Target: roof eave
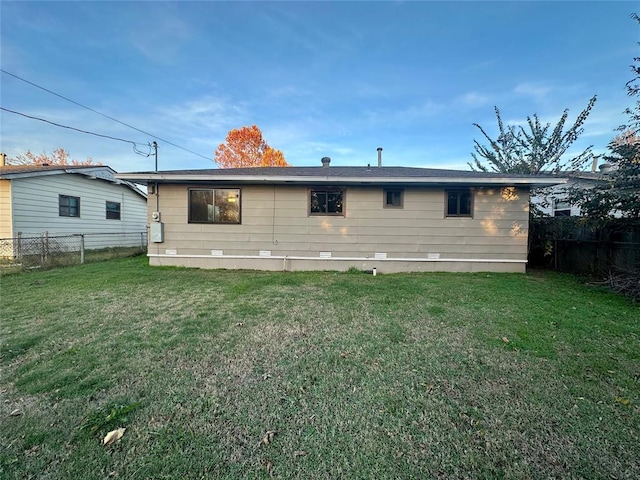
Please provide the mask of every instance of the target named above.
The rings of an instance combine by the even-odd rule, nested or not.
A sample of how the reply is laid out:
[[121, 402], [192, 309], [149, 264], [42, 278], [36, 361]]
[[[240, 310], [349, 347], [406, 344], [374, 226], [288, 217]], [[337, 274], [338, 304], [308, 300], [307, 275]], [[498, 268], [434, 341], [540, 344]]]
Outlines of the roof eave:
[[149, 183], [202, 183], [273, 184], [306, 184], [361, 185], [383, 184], [422, 185], [514, 185], [544, 187], [568, 182], [566, 178], [549, 179], [532, 177], [393, 177], [372, 177], [306, 176], [267, 176], [245, 175], [211, 175], [193, 174], [181, 175], [159, 173], [155, 174], [116, 174], [115, 178], [145, 185]]

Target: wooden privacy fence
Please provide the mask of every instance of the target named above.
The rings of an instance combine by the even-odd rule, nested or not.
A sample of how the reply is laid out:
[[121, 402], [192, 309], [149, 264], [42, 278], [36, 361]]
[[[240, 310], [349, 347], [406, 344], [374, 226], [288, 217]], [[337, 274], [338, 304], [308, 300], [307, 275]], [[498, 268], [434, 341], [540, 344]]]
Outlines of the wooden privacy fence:
[[531, 222], [529, 242], [529, 266], [547, 268], [563, 271], [587, 274], [601, 274], [616, 270], [626, 271], [640, 269], [640, 220], [614, 219], [599, 227], [592, 227], [579, 218], [556, 218], [537, 219]]

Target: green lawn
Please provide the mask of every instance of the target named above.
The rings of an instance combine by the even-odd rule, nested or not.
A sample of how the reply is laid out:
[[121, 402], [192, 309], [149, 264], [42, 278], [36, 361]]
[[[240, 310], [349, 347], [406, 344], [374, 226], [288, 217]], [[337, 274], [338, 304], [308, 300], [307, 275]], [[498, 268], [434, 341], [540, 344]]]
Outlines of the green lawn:
[[[362, 273], [278, 273], [149, 268], [145, 256], [52, 270], [9, 275], [0, 279], [0, 478], [120, 478], [302, 478], [640, 478], [640, 309], [624, 298], [578, 282], [574, 277], [552, 273], [516, 274], [425, 274], [369, 275]], [[111, 446], [100, 445], [105, 433], [120, 427], [127, 428], [122, 438]]]

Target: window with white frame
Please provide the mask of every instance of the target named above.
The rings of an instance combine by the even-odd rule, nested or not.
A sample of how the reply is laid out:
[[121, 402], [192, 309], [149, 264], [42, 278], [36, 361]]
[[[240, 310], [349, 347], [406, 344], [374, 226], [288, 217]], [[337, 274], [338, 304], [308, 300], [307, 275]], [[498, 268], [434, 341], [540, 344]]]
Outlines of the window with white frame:
[[554, 199], [554, 207], [553, 216], [558, 217], [571, 216], [571, 205], [568, 201], [562, 200]]

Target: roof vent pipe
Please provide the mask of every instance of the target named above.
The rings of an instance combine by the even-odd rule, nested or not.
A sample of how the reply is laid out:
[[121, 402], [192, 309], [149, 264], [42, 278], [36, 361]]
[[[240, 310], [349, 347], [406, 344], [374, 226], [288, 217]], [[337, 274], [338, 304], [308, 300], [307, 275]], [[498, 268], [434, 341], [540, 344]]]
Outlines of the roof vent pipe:
[[382, 165], [382, 152], [383, 148], [382, 147], [378, 147], [377, 149], [378, 155], [378, 167], [379, 169]]
[[329, 158], [331, 157], [323, 157], [321, 160], [323, 168], [328, 168], [330, 164], [331, 159]]

